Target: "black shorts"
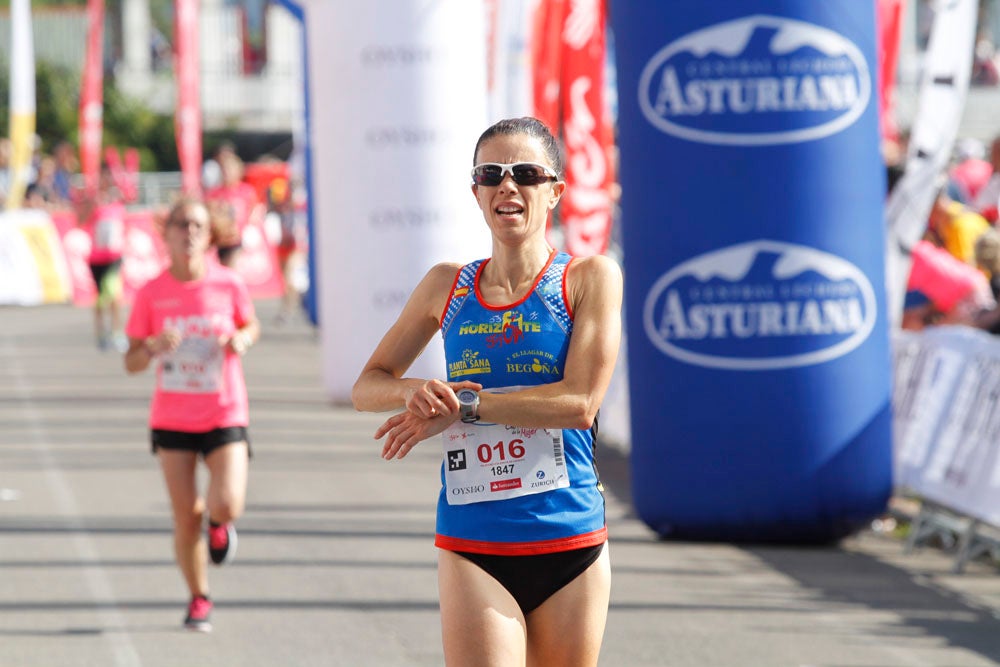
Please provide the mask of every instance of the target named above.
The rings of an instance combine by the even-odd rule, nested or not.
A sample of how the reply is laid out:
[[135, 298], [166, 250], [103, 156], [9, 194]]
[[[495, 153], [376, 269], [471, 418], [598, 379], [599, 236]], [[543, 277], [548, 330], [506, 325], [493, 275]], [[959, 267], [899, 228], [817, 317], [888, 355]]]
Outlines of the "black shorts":
[[206, 432], [195, 433], [157, 429], [151, 429], [151, 449], [154, 455], [159, 448], [174, 450], [192, 451], [201, 454], [203, 458], [215, 450], [225, 445], [243, 441], [247, 443], [248, 457], [252, 456], [247, 428], [241, 426], [217, 428]]
[[122, 261], [118, 259], [106, 264], [89, 264], [89, 268], [97, 291], [99, 294], [107, 290], [107, 286], [106, 279], [109, 275], [120, 271]]
[[550, 597], [585, 571], [600, 557], [605, 545], [600, 545], [573, 550], [539, 555], [507, 556], [462, 552], [453, 552], [472, 562], [496, 579], [513, 597], [525, 616], [538, 607]]

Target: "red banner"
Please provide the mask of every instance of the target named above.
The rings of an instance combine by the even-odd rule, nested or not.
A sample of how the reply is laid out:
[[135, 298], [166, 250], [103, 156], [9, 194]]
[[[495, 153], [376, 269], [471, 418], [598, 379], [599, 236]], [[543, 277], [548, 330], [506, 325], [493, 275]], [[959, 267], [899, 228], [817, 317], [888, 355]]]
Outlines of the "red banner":
[[178, 153], [182, 176], [182, 189], [185, 193], [198, 195], [201, 191], [202, 139], [199, 88], [199, 31], [198, 20], [199, 0], [175, 0], [175, 69], [177, 80], [177, 102], [175, 116], [175, 130]]
[[560, 116], [559, 107], [561, 55], [562, 55], [561, 36], [566, 10], [565, 0], [540, 0], [537, 5], [533, 22], [532, 41], [534, 115], [554, 132], [558, 132]]
[[604, 0], [579, 0], [571, 3], [562, 28], [561, 100], [563, 124], [562, 131], [566, 154], [566, 192], [561, 202], [561, 220], [565, 241], [565, 250], [575, 256], [587, 256], [604, 253], [608, 246], [612, 221], [611, 189], [614, 179], [612, 159], [613, 149], [613, 134], [609, 111], [605, 99], [604, 71], [606, 50], [606, 5]]
[[88, 28], [84, 68], [82, 73], [79, 109], [79, 139], [80, 165], [86, 191], [93, 194], [97, 190], [100, 168], [103, 121], [103, 74], [104, 0], [87, 0], [87, 16]]
[[895, 106], [894, 102], [896, 73], [898, 61], [902, 19], [904, 10], [905, 0], [877, 0], [877, 32], [879, 65], [878, 80], [880, 93], [879, 98], [880, 126], [883, 139], [894, 140], [898, 139], [898, 129], [895, 119]]

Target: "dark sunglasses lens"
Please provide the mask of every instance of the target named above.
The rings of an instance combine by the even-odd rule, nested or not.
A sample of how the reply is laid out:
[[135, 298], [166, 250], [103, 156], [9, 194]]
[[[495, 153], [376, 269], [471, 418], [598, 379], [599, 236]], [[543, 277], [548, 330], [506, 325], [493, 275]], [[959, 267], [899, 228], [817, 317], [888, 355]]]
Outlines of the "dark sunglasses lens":
[[517, 164], [512, 167], [513, 180], [519, 185], [537, 185], [548, 181], [550, 178], [541, 166], [530, 164]]
[[473, 179], [477, 185], [488, 186], [496, 186], [502, 181], [503, 175], [502, 168], [494, 165], [485, 165], [474, 168]]

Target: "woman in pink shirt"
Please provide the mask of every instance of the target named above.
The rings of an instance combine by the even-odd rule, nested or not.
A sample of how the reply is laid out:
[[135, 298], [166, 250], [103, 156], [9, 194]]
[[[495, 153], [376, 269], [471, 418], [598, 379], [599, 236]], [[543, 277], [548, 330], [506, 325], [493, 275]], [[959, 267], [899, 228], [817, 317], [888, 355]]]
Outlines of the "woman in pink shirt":
[[[236, 272], [208, 259], [209, 238], [209, 213], [203, 202], [186, 198], [173, 207], [165, 221], [164, 236], [171, 265], [137, 292], [126, 330], [130, 343], [124, 359], [127, 372], [139, 373], [155, 362], [156, 383], [151, 402], [150, 421], [152, 448], [159, 458], [173, 510], [175, 557], [192, 596], [184, 626], [194, 630], [209, 631], [210, 602], [207, 575], [207, 558], [219, 565], [230, 561], [235, 553], [236, 535], [232, 524], [244, 509], [250, 448], [247, 434], [248, 402], [241, 357], [259, 336], [259, 326], [248, 290]], [[196, 463], [201, 456], [211, 477], [204, 497], [196, 485]], [[208, 522], [208, 543], [201, 535], [206, 514]]]

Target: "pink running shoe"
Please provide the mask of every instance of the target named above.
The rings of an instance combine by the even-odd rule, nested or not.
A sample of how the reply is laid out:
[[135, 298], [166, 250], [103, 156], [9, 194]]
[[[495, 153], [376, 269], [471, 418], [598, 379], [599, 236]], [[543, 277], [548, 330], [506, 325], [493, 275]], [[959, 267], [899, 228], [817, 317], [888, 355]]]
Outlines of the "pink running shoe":
[[207, 597], [201, 596], [197, 596], [192, 598], [188, 608], [188, 612], [184, 622], [184, 627], [192, 631], [203, 632], [211, 632], [212, 628], [210, 621], [210, 615], [213, 608], [213, 603]]
[[237, 544], [237, 534], [234, 526], [231, 522], [219, 525], [210, 522], [208, 529], [208, 538], [210, 558], [214, 564], [221, 565], [231, 562], [235, 556]]

